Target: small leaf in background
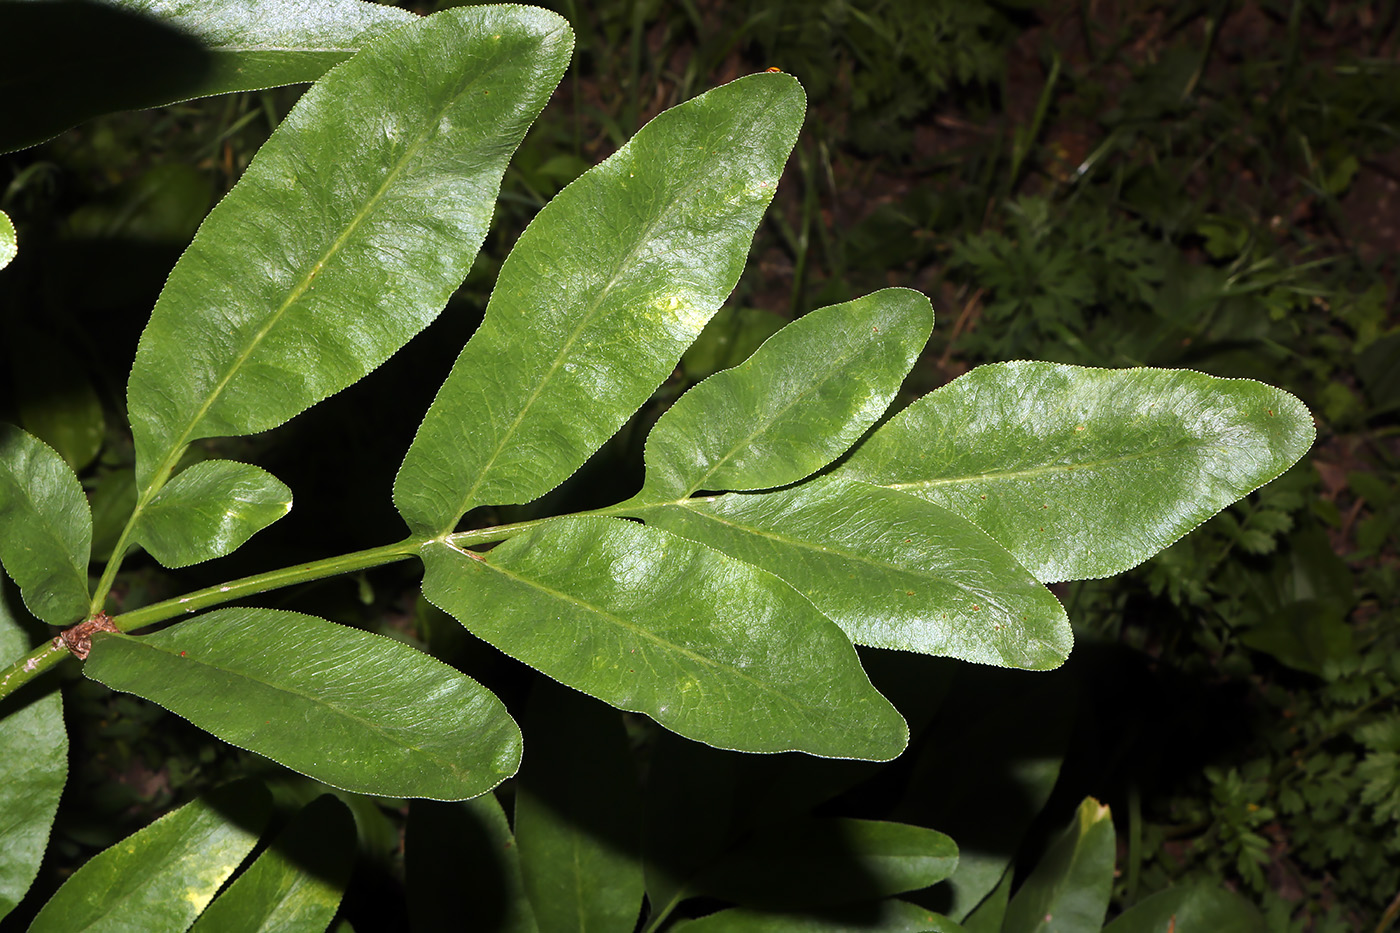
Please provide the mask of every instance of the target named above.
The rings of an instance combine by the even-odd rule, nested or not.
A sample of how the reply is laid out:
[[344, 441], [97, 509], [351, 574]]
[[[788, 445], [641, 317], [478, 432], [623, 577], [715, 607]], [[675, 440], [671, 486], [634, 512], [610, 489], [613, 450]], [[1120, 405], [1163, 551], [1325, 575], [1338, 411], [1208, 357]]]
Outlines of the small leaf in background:
[[292, 491], [271, 474], [253, 465], [224, 460], [200, 461], [181, 472], [158, 492], [139, 516], [133, 537], [165, 567], [183, 567], [229, 554], [262, 529], [286, 515], [292, 507]]
[[957, 866], [957, 848], [952, 839], [931, 829], [905, 824], [867, 820], [804, 818], [760, 828], [738, 849], [727, 854], [692, 883], [692, 890], [747, 906], [774, 909], [806, 908], [868, 901], [927, 887], [948, 877]]
[[152, 700], [230, 743], [265, 756], [331, 786], [358, 793], [453, 800], [483, 794], [516, 771], [522, 750], [519, 730], [494, 695], [460, 672], [398, 641], [297, 613], [265, 609], [221, 609], [143, 637], [109, 633], [95, 640], [83, 673], [107, 686]]
[[17, 233], [12, 221], [5, 212], [0, 211], [0, 269], [4, 268], [10, 264], [17, 255], [18, 251]]
[[65, 625], [86, 616], [89, 600], [87, 572], [92, 526], [88, 504], [75, 474], [55, 450], [17, 427], [0, 422], [0, 562], [19, 586], [26, 605], [36, 617], [53, 625]]
[[494, 795], [488, 794], [461, 803], [411, 802], [404, 839], [405, 872], [407, 879], [410, 926], [414, 933], [459, 933], [465, 929], [477, 933], [540, 933], [525, 893], [518, 850], [504, 811]]
[[514, 824], [524, 885], [541, 933], [633, 933], [643, 900], [643, 873], [640, 851], [641, 790], [619, 712], [543, 677], [537, 677], [522, 724], [530, 748], [516, 782]]
[[146, 933], [179, 933], [187, 929], [256, 844], [269, 815], [272, 798], [260, 783], [249, 780], [220, 787], [168, 814], [133, 835], [95, 855], [78, 869], [44, 906], [29, 929], [30, 933], [71, 933], [76, 930], [142, 931]]
[[127, 392], [141, 489], [160, 484], [190, 441], [204, 437], [254, 433], [276, 426], [369, 373], [436, 317], [469, 270], [488, 226], [506, 162], [562, 75], [572, 49], [572, 35], [562, 17], [526, 6], [453, 8], [388, 34], [308, 90], [267, 141], [234, 188], [209, 215], [169, 277], [138, 348]]
[[1284, 472], [1310, 448], [1315, 433], [1309, 411], [1291, 394], [1250, 380], [1217, 378], [1186, 370], [1105, 370], [1036, 361], [984, 365], [912, 404], [869, 437], [834, 474], [892, 488], [933, 501], [967, 517], [992, 536], [1043, 582], [1102, 577], [1129, 569], [1181, 537], [1216, 512]]
[[[576, 180], [536, 215], [502, 266], [483, 323], [464, 348], [416, 434], [395, 482], [394, 502], [415, 533], [452, 531], [463, 514], [474, 506], [531, 502], [568, 478], [650, 397], [733, 288], [743, 268], [756, 227], [771, 200], [802, 121], [806, 101], [800, 85], [788, 74], [757, 74], [723, 85], [658, 115], [612, 156]], [[607, 236], [587, 233], [602, 224]]]
[[741, 908], [721, 911], [693, 921], [679, 923], [670, 928], [678, 933], [850, 933], [864, 930], [882, 933], [962, 933], [962, 927], [951, 919], [908, 902], [886, 899], [869, 904], [797, 913], [780, 913]]
[[771, 311], [745, 306], [725, 306], [714, 315], [691, 346], [683, 354], [680, 364], [689, 382], [697, 382], [717, 372], [740, 364], [770, 337], [789, 323], [788, 319]]
[[1256, 907], [1238, 894], [1208, 883], [1182, 885], [1158, 892], [1140, 901], [1103, 928], [1102, 933], [1160, 933], [1173, 929], [1179, 933], [1206, 931], [1210, 933], [1264, 933], [1269, 927]]
[[279, 837], [208, 906], [192, 929], [192, 933], [296, 933], [325, 930], [340, 904], [355, 858], [355, 824], [347, 807], [332, 795], [326, 793], [301, 810]]
[[781, 486], [801, 480], [838, 457], [884, 413], [927, 340], [934, 321], [928, 298], [913, 290], [891, 288], [847, 303], [814, 310], [781, 330], [738, 367], [715, 374], [689, 390], [659, 419], [646, 441], [646, 483], [637, 500], [644, 502], [681, 499], [698, 490], [749, 490]]
[[91, 557], [93, 561], [105, 561], [109, 559], [136, 505], [135, 473], [130, 465], [99, 472], [95, 484], [90, 489], [89, 496], [93, 525]]
[[969, 913], [961, 921], [967, 933], [1000, 933], [1009, 901], [1014, 875], [1014, 866], [1008, 865], [996, 887]]
[[314, 5], [297, 0], [202, 0], [197, 4], [168, 0], [114, 0], [108, 3], [56, 2], [0, 5], [0, 52], [0, 85], [7, 87], [7, 118], [0, 130], [0, 153], [36, 144], [83, 120], [108, 111], [147, 109], [193, 98], [312, 81], [374, 38], [415, 20], [407, 11], [351, 0], [319, 0]]
[[637, 523], [585, 516], [551, 521], [504, 542], [483, 557], [434, 541], [423, 546], [425, 595], [484, 640], [555, 679], [621, 709], [645, 713], [670, 730], [717, 747], [760, 752], [796, 750], [822, 756], [887, 760], [897, 756], [907, 743], [907, 728], [896, 710], [871, 685], [848, 638], [797, 592], [774, 576], [704, 546]]
[[669, 531], [704, 544], [777, 575], [807, 597], [857, 644], [959, 658], [972, 662], [1031, 669], [1057, 668], [1069, 654], [1073, 639], [1065, 612], [1056, 598], [992, 538], [965, 518], [932, 503], [869, 484], [816, 480], [785, 490], [761, 494], [733, 494], [637, 508], [632, 514]]
[[101, 403], [83, 364], [67, 344], [48, 332], [13, 323], [2, 331], [8, 342], [14, 397], [22, 427], [57, 451], [75, 472], [81, 472], [98, 454], [104, 438], [105, 420]]
[[1107, 911], [1114, 879], [1115, 837], [1109, 809], [1092, 798], [1086, 798], [1065, 831], [1053, 842], [1008, 904], [1002, 933], [1100, 933]]
[[[44, 854], [68, 771], [68, 739], [63, 717], [62, 699], [55, 682], [30, 686], [0, 702], [0, 824], [0, 916], [1, 920], [18, 904], [34, 880]], [[7, 606], [6, 581], [0, 576], [0, 659], [20, 658], [30, 647], [30, 640]]]

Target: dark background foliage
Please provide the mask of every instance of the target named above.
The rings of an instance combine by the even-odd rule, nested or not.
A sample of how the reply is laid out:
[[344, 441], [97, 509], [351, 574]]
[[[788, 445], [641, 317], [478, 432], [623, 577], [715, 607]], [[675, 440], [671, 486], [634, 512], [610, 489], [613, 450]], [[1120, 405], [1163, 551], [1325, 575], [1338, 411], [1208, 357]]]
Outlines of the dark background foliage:
[[[651, 403], [567, 486], [507, 517], [616, 500], [636, 488], [645, 426], [692, 382], [739, 360], [788, 318], [887, 285], [909, 285], [933, 296], [940, 322], [906, 389], [913, 398], [983, 362], [1032, 357], [1102, 366], [1170, 366], [1265, 380], [1298, 394], [1318, 416], [1318, 445], [1300, 465], [1143, 566], [1114, 579], [1054, 586], [1078, 634], [1071, 662], [1053, 674], [1006, 672], [866, 651], [873, 677], [911, 719], [917, 741], [900, 762], [860, 772], [827, 811], [914, 820], [1033, 863], [1038, 847], [1088, 793], [1112, 805], [1120, 840], [1115, 910], [1190, 876], [1221, 879], [1262, 906], [1275, 930], [1385, 929], [1400, 911], [1400, 572], [1396, 546], [1400, 509], [1400, 326], [1396, 286], [1400, 241], [1400, 6], [1380, 0], [973, 2], [966, 0], [573, 0], [545, 3], [571, 20], [579, 38], [574, 65], [508, 171], [492, 234], [472, 274], [437, 324], [371, 377], [284, 427], [254, 438], [201, 442], [190, 456], [257, 460], [298, 492], [298, 507], [253, 547], [210, 566], [169, 573], [145, 558], [130, 560], [116, 591], [127, 607], [231, 577], [391, 540], [403, 531], [388, 499], [395, 468], [438, 384], [478, 320], [501, 259], [536, 209], [661, 110], [744, 73], [775, 66], [800, 78], [811, 98], [807, 125], [735, 296]], [[0, 203], [21, 229], [23, 251], [0, 285], [0, 415], [47, 439], [79, 470], [94, 506], [96, 557], [111, 546], [132, 495], [124, 383], [138, 336], [165, 275], [207, 210], [227, 191], [302, 88], [284, 88], [95, 119], [40, 147], [0, 158]], [[240, 773], [278, 774], [269, 764], [222, 745], [157, 708], [74, 677], [68, 689], [74, 767], [39, 888], [52, 890], [80, 861], [200, 790]], [[519, 709], [533, 677], [420, 600], [412, 567], [397, 566], [279, 594], [267, 605], [303, 609], [400, 637], [461, 665]], [[402, 903], [401, 807], [358, 806], [365, 854], [345, 914], [371, 917]], [[1046, 808], [1011, 777], [1018, 762], [1064, 759]], [[696, 747], [694, 767], [709, 775], [766, 768]], [[642, 763], [671, 741], [643, 722], [628, 721]], [[732, 784], [757, 820], [771, 774]]]

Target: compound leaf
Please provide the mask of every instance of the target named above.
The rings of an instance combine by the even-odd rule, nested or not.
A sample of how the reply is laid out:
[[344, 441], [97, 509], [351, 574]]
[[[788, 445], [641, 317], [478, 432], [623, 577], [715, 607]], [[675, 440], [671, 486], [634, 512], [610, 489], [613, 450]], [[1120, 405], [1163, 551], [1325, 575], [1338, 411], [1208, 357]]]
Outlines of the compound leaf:
[[565, 480], [640, 407], [671, 371], [738, 280], [756, 227], [772, 196], [804, 114], [804, 94], [793, 77], [760, 73], [724, 85], [659, 115], [614, 155], [573, 182], [538, 213], [503, 265], [482, 325], [465, 346], [416, 435], [395, 482], [394, 502], [415, 533], [451, 532], [462, 515], [475, 505], [527, 503]]
[[1309, 448], [1315, 433], [1309, 411], [1290, 393], [1250, 380], [1218, 378], [1187, 370], [1105, 370], [1042, 362], [1015, 362], [982, 366], [912, 404], [862, 443], [834, 475], [881, 485], [925, 498], [967, 517], [1003, 545], [1042, 582], [1108, 576], [1130, 568], [1175, 541], [1221, 509], [1281, 474]]
[[696, 498], [635, 509], [630, 514], [769, 571], [790, 583], [859, 644], [959, 658], [966, 661], [1029, 669], [1055, 668], [1067, 658], [1073, 640], [1066, 613], [1056, 598], [991, 537], [963, 517], [938, 505], [869, 484], [819, 480], [776, 492]]
[[245, 781], [223, 786], [170, 813], [135, 834], [97, 854], [76, 871], [50, 899], [29, 928], [30, 933], [70, 933], [74, 931], [144, 931], [148, 933], [179, 933], [186, 930], [255, 845], [271, 809], [271, 797], [261, 783]]
[[165, 567], [184, 567], [231, 553], [255, 533], [286, 515], [293, 504], [291, 490], [269, 473], [256, 466], [225, 460], [212, 460], [193, 464], [160, 490], [139, 516], [135, 533], [137, 541]]
[[850, 302], [813, 311], [779, 331], [742, 364], [709, 377], [688, 391], [660, 418], [646, 440], [646, 484], [636, 500], [645, 503], [686, 497], [697, 490], [752, 490], [791, 484], [823, 467], [853, 444], [885, 411], [928, 338], [934, 319], [929, 299], [913, 290], [890, 288]]
[[102, 113], [156, 107], [197, 97], [313, 81], [376, 37], [416, 20], [408, 11], [353, 0], [165, 0], [110, 0], [104, 3], [63, 2], [0, 4], [0, 36], [12, 41], [0, 43], [0, 84], [6, 88], [7, 118], [0, 128], [0, 152], [36, 144], [79, 122]]
[[197, 933], [319, 933], [327, 928], [339, 905], [356, 856], [355, 823], [348, 808], [332, 794], [324, 794], [305, 807], [267, 850], [207, 907], [191, 931]]
[[127, 393], [143, 500], [168, 477], [186, 443], [201, 437], [248, 434], [272, 428], [366, 375], [436, 317], [471, 265], [485, 233], [506, 162], [553, 89], [569, 59], [573, 36], [560, 16], [538, 9], [505, 5], [451, 9], [387, 35], [312, 87], [263, 146], [233, 191], [212, 211], [168, 280], [138, 347]]
[[221, 609], [143, 637], [111, 633], [95, 639], [83, 673], [107, 686], [154, 701], [228, 742], [263, 755], [329, 785], [354, 792], [390, 796], [465, 799], [485, 792], [515, 772], [522, 754], [520, 732], [496, 697], [462, 673], [398, 641], [295, 612], [250, 608]]
[[886, 760], [900, 754], [908, 732], [898, 712], [871, 686], [847, 637], [798, 593], [773, 575], [693, 542], [633, 522], [589, 517], [557, 519], [515, 536], [484, 555], [462, 551], [442, 541], [431, 541], [420, 550], [426, 565], [424, 594], [484, 640], [549, 676], [619, 708], [644, 713], [679, 734], [717, 747], [756, 752], [798, 750], [821, 756]]
[[0, 562], [19, 586], [27, 608], [38, 618], [53, 625], [65, 625], [86, 615], [89, 601], [87, 574], [92, 530], [91, 512], [77, 477], [60, 455], [48, 445], [13, 425], [0, 423]]

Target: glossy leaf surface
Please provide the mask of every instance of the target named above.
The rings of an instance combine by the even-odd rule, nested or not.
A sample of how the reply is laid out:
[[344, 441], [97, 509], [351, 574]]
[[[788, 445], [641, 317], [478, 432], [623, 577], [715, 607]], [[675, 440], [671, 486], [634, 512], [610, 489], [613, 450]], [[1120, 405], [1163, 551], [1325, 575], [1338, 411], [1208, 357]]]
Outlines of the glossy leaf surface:
[[356, 856], [355, 824], [347, 807], [329, 793], [318, 798], [302, 810], [267, 850], [209, 905], [193, 928], [193, 933], [319, 933], [327, 928], [339, 905]]
[[1052, 844], [1008, 905], [1002, 928], [1003, 933], [1100, 933], [1107, 910], [1114, 878], [1115, 836], [1108, 808], [1092, 798], [1085, 798], [1068, 828]]
[[944, 916], [907, 902], [890, 899], [871, 904], [800, 913], [778, 913], [743, 908], [721, 911], [697, 920], [676, 925], [673, 929], [680, 933], [853, 933], [864, 930], [881, 933], [961, 933], [962, 927]]
[[523, 723], [530, 747], [516, 783], [514, 828], [523, 880], [540, 933], [633, 933], [642, 904], [643, 880], [640, 847], [640, 791], [626, 731], [618, 711], [544, 678], [537, 678]]
[[681, 735], [719, 747], [758, 752], [797, 750], [824, 756], [886, 760], [899, 754], [908, 738], [905, 724], [895, 709], [872, 688], [851, 645], [839, 629], [779, 578], [701, 545], [636, 523], [602, 518], [576, 518], [550, 522], [514, 537], [481, 557], [433, 541], [423, 547], [425, 595], [484, 640], [551, 677], [621, 709], [644, 713]]
[[271, 797], [259, 783], [247, 781], [221, 787], [166, 815], [149, 826], [94, 856], [72, 875], [42, 909], [30, 927], [30, 933], [70, 933], [77, 930], [107, 933], [179, 933], [186, 930], [255, 845], [270, 811]]
[[949, 876], [957, 866], [957, 847], [951, 838], [930, 829], [905, 824], [855, 819], [803, 819], [761, 828], [739, 849], [730, 853], [693, 883], [693, 890], [747, 906], [788, 909], [861, 902], [928, 887]]
[[[54, 683], [36, 684], [0, 702], [0, 826], [0, 919], [7, 915], [21, 900], [36, 876], [47, 843], [67, 774], [68, 743], [61, 696]], [[6, 582], [0, 577], [0, 659], [20, 658], [30, 647], [30, 641], [6, 605]]]
[[1067, 658], [1073, 637], [1062, 605], [999, 544], [966, 519], [938, 505], [868, 484], [818, 480], [766, 494], [732, 494], [639, 508], [633, 515], [774, 573], [792, 585], [859, 644], [955, 657], [973, 662], [1032, 669], [1055, 668]]
[[1158, 892], [1140, 901], [1103, 928], [1103, 933], [1157, 933], [1173, 929], [1185, 933], [1196, 930], [1209, 931], [1213, 933], [1265, 933], [1269, 928], [1259, 910], [1239, 894], [1208, 883], [1183, 885]]
[[0, 210], [0, 269], [6, 267], [16, 256], [18, 252], [18, 246], [16, 230], [9, 216], [4, 212]]
[[565, 480], [640, 407], [674, 367], [739, 279], [755, 228], [771, 198], [802, 121], [805, 97], [796, 80], [785, 74], [758, 74], [736, 80], [660, 114], [614, 155], [573, 182], [538, 213], [503, 264], [482, 325], [466, 345], [421, 426], [396, 479], [394, 501], [414, 532], [437, 534], [450, 530], [475, 505], [527, 503]]
[[812, 311], [778, 332], [741, 365], [714, 375], [689, 390], [657, 421], [646, 442], [646, 483], [637, 501], [650, 502], [681, 499], [699, 490], [751, 490], [785, 485], [803, 479], [840, 455], [884, 413], [930, 334], [934, 316], [927, 297], [911, 290], [892, 288], [846, 303]]
[[417, 801], [411, 803], [403, 845], [408, 887], [410, 927], [415, 933], [459, 933], [464, 930], [486, 933], [536, 933], [537, 927], [522, 882], [519, 851], [504, 812], [493, 793], [451, 804]]
[[0, 562], [19, 587], [26, 606], [37, 618], [54, 625], [65, 625], [86, 616], [89, 599], [87, 573], [92, 527], [91, 513], [77, 477], [57, 452], [22, 429], [0, 422]]
[[0, 81], [7, 89], [7, 119], [0, 127], [0, 152], [36, 144], [85, 119], [105, 112], [151, 108], [193, 98], [312, 81], [374, 38], [415, 20], [407, 11], [351, 0], [154, 0], [110, 0], [104, 3], [65, 2], [0, 4], [0, 36], [14, 41], [0, 41]]
[[460, 672], [400, 642], [298, 613], [265, 609], [220, 609], [147, 636], [103, 635], [95, 639], [83, 673], [107, 686], [154, 701], [228, 742], [263, 755], [329, 785], [354, 792], [390, 796], [462, 799], [486, 792], [516, 771], [522, 750], [519, 730], [494, 695]]
[[485, 6], [449, 10], [394, 32], [312, 87], [263, 146], [232, 192], [213, 210], [168, 279], [138, 348], [127, 392], [142, 489], [161, 482], [187, 443], [200, 437], [248, 434], [271, 428], [367, 374], [435, 318], [466, 274], [485, 234], [506, 162], [553, 89], [569, 59], [573, 38], [564, 20], [546, 11], [527, 7]]
[[1131, 568], [1173, 542], [1219, 510], [1282, 473], [1310, 447], [1315, 432], [1308, 409], [1286, 392], [1249, 380], [1223, 379], [1185, 370], [1103, 370], [1037, 361], [985, 365], [920, 399], [879, 429], [836, 472], [840, 476], [886, 486], [933, 501], [969, 518], [1014, 554], [1039, 579], [1046, 582], [1107, 576]]
[[181, 567], [223, 556], [232, 552], [256, 532], [286, 515], [292, 504], [292, 491], [275, 477], [257, 466], [224, 460], [212, 460], [193, 464], [164, 486], [139, 516], [135, 539], [165, 567]]

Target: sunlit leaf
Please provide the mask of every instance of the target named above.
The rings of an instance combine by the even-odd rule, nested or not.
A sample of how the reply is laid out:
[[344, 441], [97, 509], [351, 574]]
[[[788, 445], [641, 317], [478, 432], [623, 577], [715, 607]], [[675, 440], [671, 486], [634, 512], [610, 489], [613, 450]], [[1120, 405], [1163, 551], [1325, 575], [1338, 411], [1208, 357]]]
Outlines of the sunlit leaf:
[[264, 145], [236, 186], [214, 209], [173, 271], [140, 342], [127, 391], [142, 490], [161, 485], [188, 442], [202, 437], [254, 433], [274, 426], [366, 375], [436, 317], [463, 279], [484, 237], [506, 162], [562, 74], [573, 42], [565, 21], [542, 9], [503, 5], [451, 9], [387, 35], [311, 88]]
[[107, 633], [95, 639], [83, 673], [107, 686], [152, 700], [230, 743], [258, 753], [332, 786], [359, 793], [455, 800], [482, 794], [515, 772], [522, 752], [519, 730], [494, 695], [460, 672], [398, 641], [297, 613], [265, 609], [221, 609], [143, 637]]
[[693, 542], [636, 523], [602, 518], [556, 520], [514, 537], [482, 556], [434, 540], [423, 547], [425, 595], [486, 641], [557, 680], [624, 710], [645, 713], [678, 734], [719, 747], [760, 752], [798, 750], [824, 756], [888, 760], [901, 752], [908, 736], [902, 717], [871, 686], [848, 639], [797, 592], [772, 575]]
[[65, 625], [87, 614], [89, 599], [87, 572], [92, 529], [91, 512], [75, 473], [55, 450], [17, 427], [0, 422], [0, 562], [19, 586], [26, 605], [37, 618], [54, 625]]
[[1033, 669], [1056, 668], [1068, 655], [1073, 639], [1063, 607], [998, 543], [966, 519], [938, 505], [868, 484], [818, 480], [776, 492], [699, 498], [634, 509], [630, 514], [764, 569], [784, 579], [833, 620], [858, 644], [960, 658], [967, 661]]
[[81, 121], [105, 112], [144, 109], [197, 97], [312, 81], [375, 38], [415, 20], [407, 11], [356, 0], [199, 0], [108, 0], [104, 2], [0, 3], [0, 84], [6, 88], [6, 120], [0, 127], [0, 152], [36, 144]]
[[272, 475], [257, 467], [224, 459], [195, 463], [166, 484], [140, 514], [135, 533], [136, 540], [166, 567], [181, 567], [229, 554], [258, 531], [287, 514], [292, 504], [292, 491]]
[[565, 480], [641, 406], [672, 369], [739, 279], [755, 228], [770, 200], [802, 122], [805, 96], [795, 80], [783, 74], [761, 74], [739, 79], [661, 113], [612, 156], [579, 178], [540, 211], [503, 264], [483, 323], [463, 350], [419, 429], [395, 483], [394, 502], [415, 532], [448, 532], [475, 505], [527, 503]]
[[17, 255], [18, 251], [17, 233], [12, 221], [5, 212], [0, 211], [0, 270], [9, 265]]
[[840, 455], [884, 413], [928, 337], [934, 318], [927, 297], [907, 289], [886, 289], [857, 300], [813, 311], [781, 330], [738, 367], [711, 376], [688, 391], [657, 422], [646, 442], [646, 481], [637, 501], [652, 502], [684, 498], [697, 490], [749, 490], [780, 486], [801, 480]]
[[30, 933], [71, 933], [78, 930], [160, 933], [179, 933], [187, 929], [257, 842], [270, 810], [271, 797], [257, 782], [245, 781], [221, 787], [172, 812], [85, 862], [45, 905], [29, 929]]
[[982, 366], [914, 403], [869, 437], [837, 471], [837, 475], [885, 486], [933, 501], [967, 517], [1001, 543], [1042, 582], [1103, 577], [1129, 569], [1181, 537], [1220, 509], [1281, 474], [1310, 447], [1315, 432], [1309, 411], [1289, 393], [1249, 380], [1217, 378], [1186, 370], [1106, 370], [1039, 362], [1018, 362]]
[[[20, 901], [38, 873], [67, 775], [68, 741], [64, 723], [62, 702], [56, 683], [36, 684], [0, 702], [0, 837], [0, 918], [6, 916]], [[0, 660], [20, 657], [30, 648], [30, 641], [6, 604], [5, 581], [0, 577]]]

